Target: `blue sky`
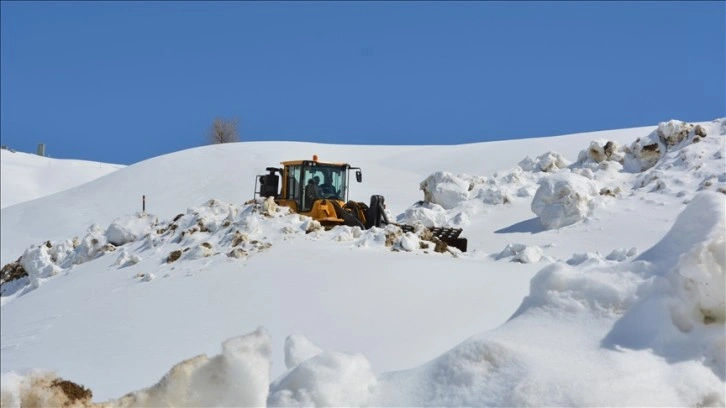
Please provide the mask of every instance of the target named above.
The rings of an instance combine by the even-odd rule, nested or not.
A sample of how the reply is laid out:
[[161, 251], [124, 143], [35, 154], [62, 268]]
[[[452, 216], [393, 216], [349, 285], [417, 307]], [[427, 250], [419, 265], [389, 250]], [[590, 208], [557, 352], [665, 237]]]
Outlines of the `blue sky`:
[[726, 9], [725, 2], [416, 2], [1, 2], [0, 134], [3, 145], [33, 153], [38, 143], [46, 143], [48, 156], [130, 164], [158, 155], [206, 144], [205, 133], [215, 116], [239, 118], [242, 141], [276, 140], [347, 144], [457, 144], [653, 125], [666, 120], [705, 121], [726, 115], [725, 77]]

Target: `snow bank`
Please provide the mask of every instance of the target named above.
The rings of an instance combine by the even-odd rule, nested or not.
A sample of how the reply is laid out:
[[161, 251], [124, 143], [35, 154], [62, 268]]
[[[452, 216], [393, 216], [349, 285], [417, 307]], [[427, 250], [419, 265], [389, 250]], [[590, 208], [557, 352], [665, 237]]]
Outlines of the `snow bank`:
[[222, 353], [210, 359], [205, 355], [197, 356], [177, 364], [155, 385], [149, 388], [131, 393], [117, 400], [108, 402], [111, 406], [120, 407], [147, 406], [197, 406], [201, 407], [224, 406], [265, 406], [268, 394], [272, 347], [269, 335], [262, 327], [255, 332], [226, 340], [222, 345]]
[[[397, 225], [388, 225], [384, 228], [374, 228], [364, 231], [357, 227], [340, 226], [328, 232], [323, 230], [319, 222], [309, 217], [292, 213], [288, 207], [277, 206], [271, 198], [244, 205], [231, 204], [212, 199], [201, 206], [188, 209], [185, 214], [179, 214], [170, 220], [159, 221], [155, 215], [135, 214], [117, 218], [104, 230], [93, 224], [82, 239], [75, 238], [56, 243], [49, 241], [40, 246], [34, 246], [25, 251], [18, 264], [26, 270], [28, 276], [2, 283], [2, 306], [13, 299], [39, 287], [45, 280], [72, 269], [74, 265], [92, 261], [123, 246], [134, 244], [134, 248], [124, 247], [112, 263], [121, 268], [141, 263], [145, 260], [144, 251], [149, 251], [152, 259], [160, 252], [165, 253], [164, 262], [170, 264], [180, 260], [191, 261], [221, 255], [244, 260], [250, 256], [270, 248], [274, 237], [285, 239], [304, 236], [309, 239], [327, 239], [340, 242], [350, 241], [353, 247], [424, 253], [441, 252], [458, 253], [457, 249], [448, 249], [434, 239], [421, 222], [416, 232], [404, 232]], [[142, 274], [143, 281], [153, 280], [154, 274]]]
[[[633, 306], [633, 310], [640, 308], [633, 305], [637, 302], [651, 304], [647, 299], [654, 293], [668, 293], [671, 298], [680, 300], [663, 309], [672, 311], [675, 316], [690, 316], [688, 320], [720, 324], [723, 330], [724, 312], [724, 301], [725, 229], [726, 195], [710, 192], [703, 192], [698, 195], [680, 215], [669, 233], [661, 242], [632, 261], [607, 260], [598, 254], [586, 254], [576, 255], [565, 263], [559, 262], [544, 268], [532, 279], [530, 292], [515, 316], [528, 309], [538, 307], [555, 307], [570, 310], [586, 310], [600, 314], [622, 313]], [[622, 331], [623, 339], [633, 339], [633, 330], [654, 333], [643, 322], [653, 322], [651, 307], [647, 313], [636, 314], [631, 318], [626, 314], [621, 321], [634, 323], [632, 327], [624, 327]], [[634, 255], [635, 249], [613, 251], [613, 257]], [[670, 327], [673, 323], [656, 322], [654, 327]]]
[[361, 406], [367, 403], [376, 387], [377, 381], [369, 362], [362, 354], [331, 351], [323, 351], [302, 362], [270, 385], [270, 395], [267, 402], [268, 406]]
[[655, 246], [641, 255], [638, 259], [651, 266], [648, 273], [654, 277], [639, 290], [643, 293], [638, 301], [615, 325], [606, 339], [607, 345], [638, 349], [652, 349], [670, 361], [701, 360], [722, 380], [726, 379], [726, 299], [724, 274], [726, 270], [726, 197], [721, 193], [703, 192], [698, 194], [680, 215], [667, 235]]
[[512, 394], [516, 393], [517, 384], [516, 379], [524, 378], [527, 371], [526, 364], [522, 361], [505, 345], [481, 339], [469, 339], [430, 362], [411, 370], [382, 374], [373, 405], [380, 406], [513, 406], [521, 405], [512, 399]]
[[541, 180], [540, 185], [533, 199], [531, 206], [532, 211], [538, 216], [542, 225], [547, 229], [554, 229], [573, 224], [583, 220], [590, 214], [593, 208], [591, 202], [599, 193], [597, 187], [594, 182], [584, 177], [570, 173], [559, 173]]
[[108, 252], [114, 251], [115, 247], [107, 243], [104, 235], [98, 226], [94, 224], [87, 230], [87, 234], [81, 239], [75, 238], [55, 243], [48, 241], [39, 246], [32, 246], [26, 250], [16, 263], [8, 266], [13, 266], [20, 271], [24, 271], [25, 275], [14, 280], [2, 281], [2, 306], [14, 297], [22, 295], [41, 286], [43, 282], [78, 264], [90, 261]]
[[[700, 142], [709, 134], [718, 135], [719, 131], [714, 131], [712, 126], [710, 132], [704, 126], [687, 123], [677, 120], [672, 120], [659, 123], [656, 130], [644, 137], [639, 138], [628, 147], [624, 149], [625, 156], [624, 161], [627, 165], [628, 169], [633, 172], [641, 172], [649, 169], [653, 167], [666, 155], [668, 151], [678, 150], [690, 144]], [[716, 120], [713, 124], [719, 124], [720, 120]]]

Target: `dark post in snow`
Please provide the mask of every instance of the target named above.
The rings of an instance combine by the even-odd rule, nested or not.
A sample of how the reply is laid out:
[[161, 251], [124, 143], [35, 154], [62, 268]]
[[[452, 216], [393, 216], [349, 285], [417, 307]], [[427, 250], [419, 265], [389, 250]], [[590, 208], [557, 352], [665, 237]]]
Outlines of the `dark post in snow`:
[[145, 214], [145, 195], [142, 195], [142, 213]]

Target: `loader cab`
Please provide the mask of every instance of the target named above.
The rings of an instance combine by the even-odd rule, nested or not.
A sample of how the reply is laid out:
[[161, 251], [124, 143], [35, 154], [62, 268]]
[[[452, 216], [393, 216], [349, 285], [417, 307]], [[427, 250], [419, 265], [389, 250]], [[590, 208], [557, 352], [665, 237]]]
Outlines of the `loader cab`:
[[[281, 174], [282, 184], [279, 194], [277, 194], [277, 185], [268, 188], [276, 190], [274, 196], [280, 203], [291, 207], [297, 212], [305, 213], [311, 211], [315, 201], [322, 199], [346, 202], [348, 198], [349, 172], [352, 168], [356, 170], [356, 178], [359, 182], [363, 179], [359, 168], [355, 168], [346, 163], [324, 162], [318, 160], [316, 155], [312, 160], [302, 160], [282, 162], [283, 168], [275, 170]], [[306, 193], [306, 186], [312, 183], [315, 187], [308, 187], [308, 192], [315, 190], [314, 197]], [[260, 185], [259, 195], [264, 196], [262, 192], [266, 187]], [[275, 178], [269, 177], [267, 181], [274, 182]]]
[[[282, 168], [267, 167], [268, 174], [257, 176], [254, 195], [262, 197], [273, 197], [278, 204], [290, 207], [293, 211], [309, 215], [322, 217], [322, 214], [310, 214], [313, 210], [314, 203], [320, 200], [332, 200], [340, 202], [340, 205], [348, 201], [348, 196], [350, 181], [350, 170], [355, 170], [355, 177], [358, 182], [362, 182], [362, 174], [359, 167], [351, 167], [348, 163], [325, 162], [319, 161], [316, 154], [311, 160], [299, 160], [282, 162]], [[314, 197], [305, 194], [306, 188], [311, 182], [315, 185], [314, 189], [315, 193]]]
[[315, 160], [285, 163], [283, 173], [288, 184], [283, 187], [285, 198], [295, 201], [296, 206], [300, 212], [310, 211], [314, 202], [320, 199], [326, 199], [347, 202], [348, 190], [348, 165], [343, 163], [328, 163]]

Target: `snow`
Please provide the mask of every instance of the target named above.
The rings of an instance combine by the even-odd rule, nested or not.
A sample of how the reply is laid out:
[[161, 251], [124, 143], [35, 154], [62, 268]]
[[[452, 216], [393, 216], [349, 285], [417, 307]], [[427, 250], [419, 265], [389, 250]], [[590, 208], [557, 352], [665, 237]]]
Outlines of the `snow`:
[[[57, 385], [61, 378], [91, 389], [93, 402], [114, 406], [719, 406], [726, 404], [726, 280], [726, 119], [693, 124], [670, 120], [656, 126], [535, 139], [451, 146], [364, 146], [277, 142], [248, 142], [189, 149], [128, 166], [56, 194], [45, 180], [7, 165], [3, 151], [3, 197], [7, 180], [36, 187], [38, 199], [9, 198], [18, 204], [2, 208], [2, 264], [22, 265], [28, 275], [2, 284], [2, 381], [1, 406], [86, 404], [89, 397], [72, 399]], [[414, 233], [393, 226], [378, 228], [338, 227], [326, 232], [318, 223], [261, 198], [249, 203], [255, 175], [282, 161], [315, 155], [323, 160], [348, 161], [364, 170], [364, 183], [351, 186], [351, 197], [364, 203], [371, 194], [384, 194], [390, 219], [416, 226]], [[435, 251], [422, 226], [458, 226], [469, 240], [468, 251]], [[141, 211], [141, 196], [146, 195], [146, 211]]]
[[585, 177], [569, 173], [560, 173], [541, 179], [531, 205], [532, 212], [538, 216], [545, 229], [555, 229], [579, 222], [587, 218], [592, 210], [591, 204], [598, 193], [596, 184]]
[[55, 159], [16, 151], [3, 148], [0, 152], [3, 173], [0, 185], [0, 209], [75, 187], [125, 167], [121, 165], [79, 160]]

